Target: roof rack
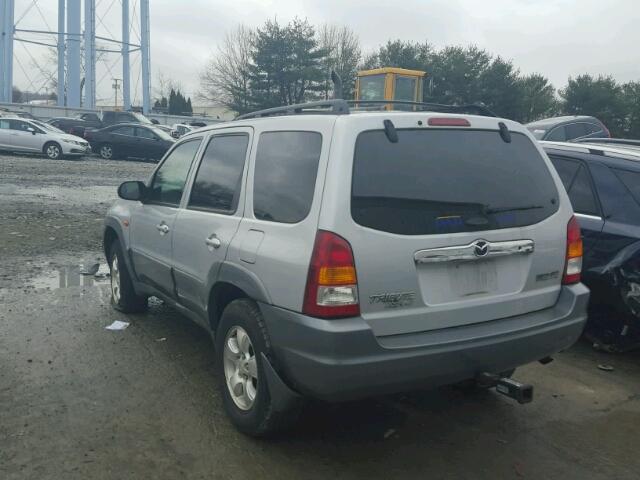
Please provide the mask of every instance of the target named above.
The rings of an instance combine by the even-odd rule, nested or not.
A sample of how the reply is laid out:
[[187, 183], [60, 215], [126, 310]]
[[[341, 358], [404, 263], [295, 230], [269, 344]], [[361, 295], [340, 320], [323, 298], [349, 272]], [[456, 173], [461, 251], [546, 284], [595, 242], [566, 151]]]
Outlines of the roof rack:
[[444, 104], [394, 100], [354, 100], [335, 99], [330, 100], [289, 105], [261, 110], [238, 116], [235, 120], [277, 116], [309, 114], [329, 114], [338, 115], [349, 114], [351, 110], [350, 105], [357, 111], [383, 111], [387, 105], [398, 105], [415, 107], [411, 110], [447, 113], [464, 113], [483, 116], [497, 117], [492, 111], [482, 105], [475, 104], [459, 105], [448, 105]]
[[257, 118], [284, 115], [315, 114], [332, 114], [337, 115], [349, 113], [349, 105], [345, 100], [339, 99], [304, 103], [266, 109], [241, 115], [235, 118], [235, 120]]
[[[478, 104], [450, 105], [434, 103], [392, 100], [348, 100], [347, 103], [353, 105], [357, 108], [361, 105], [365, 105], [361, 110], [383, 110], [385, 106], [389, 104], [396, 105], [402, 105], [416, 107], [416, 110], [449, 113], [465, 113], [483, 116], [496, 117], [497, 115], [485, 106]], [[368, 108], [366, 105], [370, 105], [375, 108]]]

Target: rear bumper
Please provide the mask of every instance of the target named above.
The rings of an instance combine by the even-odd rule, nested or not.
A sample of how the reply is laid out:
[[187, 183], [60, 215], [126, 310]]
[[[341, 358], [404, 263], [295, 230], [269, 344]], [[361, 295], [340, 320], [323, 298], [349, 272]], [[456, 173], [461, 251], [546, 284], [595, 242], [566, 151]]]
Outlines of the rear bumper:
[[557, 304], [551, 308], [523, 315], [489, 322], [414, 334], [406, 334], [387, 337], [375, 337], [367, 323], [360, 317], [338, 320], [323, 320], [264, 304], [260, 305], [270, 337], [278, 370], [287, 384], [300, 393], [327, 401], [349, 400], [375, 395], [449, 384], [471, 378], [482, 372], [502, 372], [548, 356], [571, 346], [580, 337], [586, 322], [589, 291], [583, 284], [562, 287]]

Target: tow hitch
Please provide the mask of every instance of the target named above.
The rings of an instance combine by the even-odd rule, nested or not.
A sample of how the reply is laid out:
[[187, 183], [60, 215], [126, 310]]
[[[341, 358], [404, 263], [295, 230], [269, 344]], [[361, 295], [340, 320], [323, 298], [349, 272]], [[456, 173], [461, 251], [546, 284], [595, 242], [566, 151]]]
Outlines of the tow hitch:
[[476, 378], [477, 383], [481, 386], [488, 387], [495, 387], [497, 392], [513, 399], [522, 404], [530, 403], [533, 399], [533, 386], [528, 384], [524, 384], [510, 378], [488, 373], [481, 373]]

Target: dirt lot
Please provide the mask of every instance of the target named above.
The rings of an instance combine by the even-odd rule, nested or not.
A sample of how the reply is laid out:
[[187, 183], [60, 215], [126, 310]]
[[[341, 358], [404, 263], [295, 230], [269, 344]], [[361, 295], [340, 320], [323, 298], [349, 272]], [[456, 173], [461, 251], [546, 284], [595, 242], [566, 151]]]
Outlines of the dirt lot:
[[[535, 402], [522, 407], [491, 392], [470, 395], [448, 388], [334, 406], [312, 405], [297, 428], [274, 440], [256, 441], [237, 433], [224, 416], [212, 369], [213, 353], [207, 334], [157, 301], [146, 315], [124, 316], [109, 308], [108, 279], [78, 275], [79, 265], [100, 258], [101, 219], [121, 180], [146, 178], [153, 165], [129, 162], [105, 162], [92, 159], [56, 162], [0, 154], [0, 477], [4, 479], [143, 479], [210, 478], [229, 479], [481, 478], [636, 479], [640, 468], [640, 354], [611, 355], [595, 352], [583, 341], [545, 367], [536, 363], [518, 370], [516, 378], [536, 385]], [[126, 330], [114, 333], [103, 328], [117, 319], [132, 322]], [[611, 364], [613, 371], [599, 370], [598, 364]]]

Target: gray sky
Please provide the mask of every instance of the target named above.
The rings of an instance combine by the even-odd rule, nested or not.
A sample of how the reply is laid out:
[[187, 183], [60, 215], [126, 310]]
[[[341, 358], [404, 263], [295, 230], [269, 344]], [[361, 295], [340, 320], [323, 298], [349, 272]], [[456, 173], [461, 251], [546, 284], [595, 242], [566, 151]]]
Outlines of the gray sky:
[[[226, 33], [240, 23], [256, 26], [273, 17], [284, 23], [295, 16], [306, 18], [313, 24], [331, 23], [348, 25], [358, 34], [365, 52], [371, 51], [390, 38], [414, 41], [428, 41], [436, 46], [477, 44], [491, 52], [513, 60], [523, 73], [539, 72], [547, 76], [557, 88], [563, 86], [568, 77], [582, 73], [611, 74], [620, 81], [640, 80], [640, 29], [638, 25], [640, 6], [638, 0], [395, 0], [232, 0], [151, 0], [151, 51], [153, 82], [159, 72], [182, 85], [188, 95], [194, 95], [199, 88], [198, 73]], [[44, 19], [55, 29], [57, 0], [38, 0], [45, 19], [33, 7], [19, 24], [17, 28], [42, 28]], [[98, 22], [98, 35], [119, 35], [119, 0], [105, 17], [104, 23]], [[104, 77], [98, 88], [99, 97], [109, 98], [112, 75], [105, 66], [98, 66], [98, 78]], [[22, 45], [16, 45], [16, 54], [31, 78], [42, 76], [32, 65], [29, 55]], [[33, 0], [16, 0], [16, 20], [27, 8]], [[16, 83], [23, 88], [29, 85], [22, 70], [16, 65]], [[37, 59], [46, 58], [46, 48], [28, 47], [29, 52]], [[121, 68], [116, 55], [109, 60], [114, 75], [121, 77]], [[98, 14], [104, 16], [111, 0], [98, 0]], [[132, 58], [134, 74], [132, 84], [135, 89], [138, 65], [136, 53]], [[51, 64], [44, 67], [52, 72], [55, 67]], [[132, 7], [138, 0], [130, 0]]]

